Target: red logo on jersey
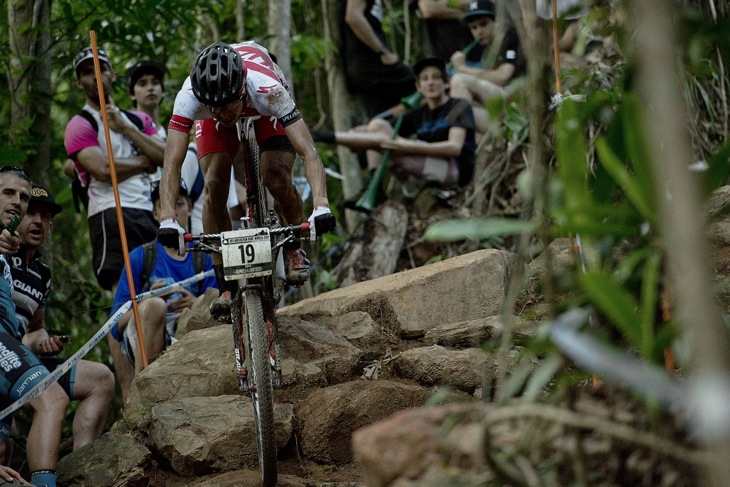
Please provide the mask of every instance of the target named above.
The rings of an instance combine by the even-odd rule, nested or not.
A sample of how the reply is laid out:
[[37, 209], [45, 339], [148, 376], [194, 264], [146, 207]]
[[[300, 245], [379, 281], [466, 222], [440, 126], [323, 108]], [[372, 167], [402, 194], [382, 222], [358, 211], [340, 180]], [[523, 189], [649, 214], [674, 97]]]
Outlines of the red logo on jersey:
[[275, 84], [273, 85], [272, 85], [260, 87], [257, 90], [257, 92], [266, 94], [267, 93], [273, 88], [274, 88], [278, 85]]

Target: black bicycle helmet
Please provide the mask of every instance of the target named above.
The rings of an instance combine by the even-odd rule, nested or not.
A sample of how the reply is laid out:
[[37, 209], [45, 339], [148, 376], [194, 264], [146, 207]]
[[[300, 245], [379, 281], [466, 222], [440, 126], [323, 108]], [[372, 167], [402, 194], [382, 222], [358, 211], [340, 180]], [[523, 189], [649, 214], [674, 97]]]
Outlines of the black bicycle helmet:
[[208, 106], [221, 107], [241, 98], [244, 90], [246, 75], [246, 69], [238, 52], [229, 45], [220, 41], [217, 41], [202, 51], [195, 60], [191, 74], [191, 78], [193, 93], [200, 102]]

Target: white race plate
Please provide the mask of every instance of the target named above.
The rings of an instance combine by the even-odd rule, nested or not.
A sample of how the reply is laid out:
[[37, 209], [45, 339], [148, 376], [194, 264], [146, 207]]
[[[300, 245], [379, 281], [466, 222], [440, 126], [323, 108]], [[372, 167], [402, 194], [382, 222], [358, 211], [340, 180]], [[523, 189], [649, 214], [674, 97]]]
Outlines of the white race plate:
[[253, 229], [244, 229], [221, 233], [222, 255], [225, 280], [264, 276], [272, 274], [273, 268], [270, 233], [268, 228], [257, 228]]

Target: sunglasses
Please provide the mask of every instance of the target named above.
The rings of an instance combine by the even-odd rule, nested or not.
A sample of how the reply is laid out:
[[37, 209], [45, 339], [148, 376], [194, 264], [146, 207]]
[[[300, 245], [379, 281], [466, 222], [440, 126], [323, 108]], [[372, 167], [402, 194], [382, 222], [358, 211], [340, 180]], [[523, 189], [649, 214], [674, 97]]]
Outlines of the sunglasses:
[[20, 167], [12, 165], [0, 166], [0, 174], [7, 173], [14, 173], [20, 177], [28, 181], [31, 181], [30, 177], [24, 169]]

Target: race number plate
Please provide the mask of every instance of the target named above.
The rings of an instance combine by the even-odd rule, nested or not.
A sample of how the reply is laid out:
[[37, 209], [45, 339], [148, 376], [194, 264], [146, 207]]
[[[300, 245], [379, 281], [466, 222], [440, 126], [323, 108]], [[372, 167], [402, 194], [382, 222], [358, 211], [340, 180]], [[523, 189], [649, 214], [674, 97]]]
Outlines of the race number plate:
[[257, 228], [253, 229], [244, 229], [221, 233], [222, 254], [224, 270], [224, 276], [226, 280], [264, 276], [272, 274], [273, 269], [270, 233], [268, 228]]

